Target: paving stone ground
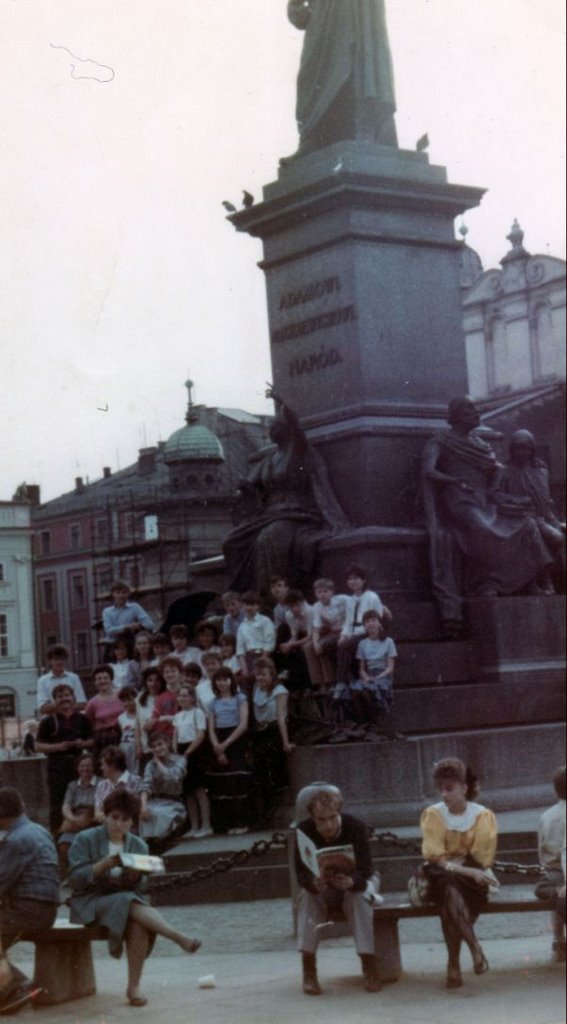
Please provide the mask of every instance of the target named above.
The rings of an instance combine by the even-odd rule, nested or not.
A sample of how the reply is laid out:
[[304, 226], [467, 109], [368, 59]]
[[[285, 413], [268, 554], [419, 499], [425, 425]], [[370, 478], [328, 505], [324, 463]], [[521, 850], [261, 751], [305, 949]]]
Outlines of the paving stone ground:
[[[551, 937], [546, 913], [505, 915], [480, 919], [478, 931], [491, 967], [487, 975], [475, 977], [463, 957], [465, 986], [449, 993], [444, 988], [445, 955], [437, 921], [427, 919], [400, 923], [404, 977], [375, 996], [364, 992], [359, 972], [359, 962], [350, 939], [342, 938], [323, 943], [319, 954], [320, 978], [325, 993], [319, 998], [304, 997], [300, 985], [299, 962], [292, 933], [291, 909], [289, 900], [262, 901], [162, 908], [168, 921], [202, 938], [203, 947], [196, 956], [188, 957], [163, 940], [158, 941], [145, 969], [144, 989], [149, 1001], [143, 1009], [130, 1009], [125, 1000], [126, 964], [108, 958], [104, 944], [94, 944], [98, 993], [93, 997], [51, 1008], [25, 1009], [16, 1018], [24, 1024], [121, 1024], [128, 1021], [168, 1024], [293, 1024], [318, 1021], [328, 1024], [493, 1024], [565, 1024], [565, 974], [562, 966], [550, 962]], [[32, 947], [23, 944], [13, 950], [13, 958], [25, 970], [32, 970]], [[199, 989], [199, 978], [214, 973], [215, 989]]]

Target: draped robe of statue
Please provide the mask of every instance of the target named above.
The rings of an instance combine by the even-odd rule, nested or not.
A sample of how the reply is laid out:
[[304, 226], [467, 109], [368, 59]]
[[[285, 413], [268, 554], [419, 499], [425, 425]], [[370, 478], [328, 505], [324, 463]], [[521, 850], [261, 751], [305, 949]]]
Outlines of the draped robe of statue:
[[[512, 594], [532, 585], [538, 573], [549, 565], [552, 560], [533, 515], [502, 514], [499, 507], [500, 468], [490, 444], [474, 434], [464, 435], [451, 430], [436, 435], [426, 444], [423, 455], [425, 511], [430, 539], [430, 551], [433, 585], [443, 619], [459, 621], [462, 617], [461, 596], [479, 597]], [[439, 483], [429, 475], [436, 470], [454, 479], [453, 483]]]
[[394, 121], [395, 101], [392, 63], [387, 34], [384, 0], [311, 0], [307, 5], [301, 0], [289, 0], [288, 17], [298, 28], [306, 28], [298, 80], [296, 113], [300, 134], [300, 152], [316, 149], [342, 139], [362, 139], [396, 147], [397, 141]]
[[275, 447], [260, 458], [243, 484], [245, 491], [256, 500], [251, 514], [231, 531], [224, 541], [223, 548], [230, 589], [241, 593], [250, 589], [257, 591], [268, 601], [270, 597], [270, 578], [275, 575], [285, 577], [292, 587], [307, 590], [312, 583], [319, 541], [333, 532], [350, 526], [334, 495], [322, 457], [310, 446], [294, 412], [277, 399], [277, 415], [271, 430]]

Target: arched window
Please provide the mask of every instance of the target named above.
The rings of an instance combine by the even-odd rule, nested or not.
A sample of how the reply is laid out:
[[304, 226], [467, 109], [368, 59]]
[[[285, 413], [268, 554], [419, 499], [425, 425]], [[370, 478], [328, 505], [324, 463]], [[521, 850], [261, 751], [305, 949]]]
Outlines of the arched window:
[[505, 323], [498, 314], [490, 322], [487, 333], [487, 377], [489, 393], [506, 387], [509, 383], [509, 357]]
[[553, 336], [551, 312], [547, 304], [540, 304], [536, 309], [534, 318], [535, 326], [535, 342], [534, 367], [536, 379], [547, 377], [557, 372], [557, 353]]

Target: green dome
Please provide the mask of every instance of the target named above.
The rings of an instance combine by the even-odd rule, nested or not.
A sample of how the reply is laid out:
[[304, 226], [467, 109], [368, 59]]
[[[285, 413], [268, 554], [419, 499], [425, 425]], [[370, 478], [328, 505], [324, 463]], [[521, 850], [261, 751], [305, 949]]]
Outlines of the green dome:
[[221, 442], [208, 428], [197, 423], [189, 423], [173, 433], [166, 442], [164, 452], [165, 463], [174, 463], [182, 461], [199, 461], [220, 462], [226, 460]]

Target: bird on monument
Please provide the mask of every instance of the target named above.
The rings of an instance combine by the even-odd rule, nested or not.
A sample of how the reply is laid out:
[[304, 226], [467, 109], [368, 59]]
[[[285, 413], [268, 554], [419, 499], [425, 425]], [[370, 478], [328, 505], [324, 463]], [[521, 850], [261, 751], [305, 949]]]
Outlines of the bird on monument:
[[425, 151], [429, 147], [430, 141], [427, 133], [425, 133], [417, 140], [415, 148], [419, 152]]
[[254, 197], [249, 191], [243, 190], [243, 197], [242, 204], [245, 209], [251, 208], [254, 204]]
[[223, 202], [222, 200], [222, 205], [228, 213], [233, 213], [237, 212], [237, 208], [230, 202], [226, 200], [224, 200]]

